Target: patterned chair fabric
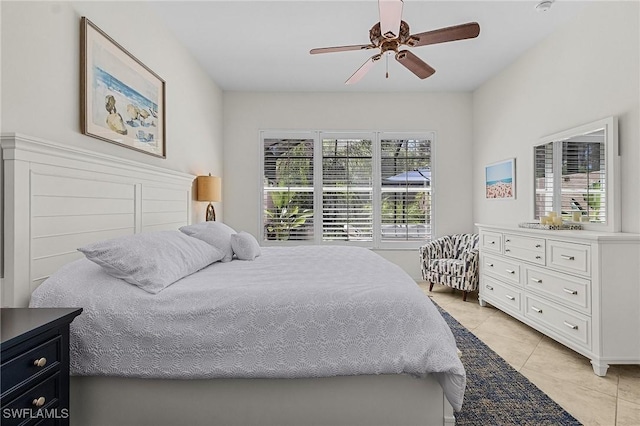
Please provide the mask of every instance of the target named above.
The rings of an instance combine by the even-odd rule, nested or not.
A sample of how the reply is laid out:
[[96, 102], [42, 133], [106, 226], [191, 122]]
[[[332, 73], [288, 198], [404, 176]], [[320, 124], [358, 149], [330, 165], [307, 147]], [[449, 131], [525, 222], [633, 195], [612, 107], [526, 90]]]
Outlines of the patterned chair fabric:
[[448, 236], [444, 236], [428, 243], [420, 248], [422, 278], [430, 283], [430, 290], [435, 282], [436, 283], [464, 291], [464, 301], [468, 292], [476, 290], [478, 286], [479, 276], [478, 272], [479, 242], [479, 234], [454, 234]]

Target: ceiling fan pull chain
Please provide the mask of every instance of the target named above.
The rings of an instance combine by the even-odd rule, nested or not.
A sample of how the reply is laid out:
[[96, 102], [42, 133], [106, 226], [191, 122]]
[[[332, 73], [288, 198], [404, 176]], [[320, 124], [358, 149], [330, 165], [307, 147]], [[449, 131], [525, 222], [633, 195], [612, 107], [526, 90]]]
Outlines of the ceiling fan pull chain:
[[386, 58], [386, 77], [388, 80], [389, 76], [388, 67], [389, 59], [388, 61], [389, 56], [387, 53]]

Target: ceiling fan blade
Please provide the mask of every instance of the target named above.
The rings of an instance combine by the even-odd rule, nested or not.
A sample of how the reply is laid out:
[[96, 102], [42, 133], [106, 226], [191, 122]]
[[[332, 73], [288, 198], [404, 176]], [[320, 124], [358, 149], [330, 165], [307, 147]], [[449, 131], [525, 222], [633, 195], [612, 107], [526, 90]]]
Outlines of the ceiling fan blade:
[[372, 67], [376, 61], [380, 59], [382, 55], [381, 54], [377, 54], [368, 59], [344, 84], [352, 84], [356, 83], [361, 80]]
[[395, 55], [396, 60], [421, 79], [424, 79], [434, 74], [436, 69], [434, 69], [410, 51], [406, 50], [402, 50]]
[[402, 0], [379, 0], [379, 10], [381, 34], [386, 38], [392, 39], [397, 37], [400, 33], [400, 26], [402, 14], [403, 2]]
[[317, 54], [348, 51], [359, 50], [366, 50], [374, 48], [376, 46], [369, 44], [366, 45], [357, 45], [341, 46], [333, 47], [319, 48], [315, 48], [310, 50], [310, 54]]
[[447, 27], [435, 30], [412, 35], [410, 37], [413, 42], [408, 44], [413, 47], [428, 45], [459, 40], [474, 38], [478, 36], [480, 31], [479, 23], [473, 22], [455, 26]]

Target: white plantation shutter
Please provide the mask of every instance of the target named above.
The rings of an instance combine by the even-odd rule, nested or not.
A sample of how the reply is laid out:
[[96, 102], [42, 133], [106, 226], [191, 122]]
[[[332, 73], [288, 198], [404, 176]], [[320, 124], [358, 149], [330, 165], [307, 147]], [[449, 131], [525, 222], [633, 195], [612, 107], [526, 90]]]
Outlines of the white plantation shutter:
[[588, 142], [588, 135], [585, 135], [584, 140], [577, 138], [562, 142], [562, 169], [561, 192], [561, 211], [570, 217], [572, 212], [577, 211], [589, 217], [591, 223], [606, 223], [605, 193], [606, 185], [605, 160], [605, 150], [600, 142]]
[[381, 222], [380, 235], [382, 241], [405, 241], [429, 239], [431, 234], [431, 139], [405, 139], [387, 138], [381, 137], [381, 174], [380, 178], [381, 192]]
[[534, 150], [535, 162], [535, 218], [538, 219], [546, 215], [553, 210], [554, 194], [553, 165], [553, 143], [549, 143], [544, 145], [536, 146]]
[[432, 195], [433, 181], [431, 175], [434, 132], [415, 134], [374, 132], [272, 131], [262, 131], [261, 135], [262, 167], [262, 201], [261, 222], [264, 242], [278, 244], [300, 241], [311, 241], [318, 244], [346, 243], [374, 247], [416, 247], [416, 243], [430, 239], [432, 234]]
[[331, 138], [323, 135], [321, 142], [322, 146], [322, 240], [327, 241], [343, 240], [372, 241], [373, 237], [372, 181], [373, 163], [372, 140], [359, 138]]
[[314, 163], [314, 139], [286, 139], [268, 138], [263, 140], [263, 221], [264, 225], [263, 234], [263, 239], [267, 241], [279, 241], [308, 240], [313, 239], [314, 179], [313, 167]]
[[560, 213], [564, 220], [571, 221], [574, 212], [578, 212], [580, 216], [588, 216], [590, 223], [606, 223], [606, 188], [607, 190], [605, 148], [601, 141], [603, 136], [597, 133], [588, 134], [562, 141], [550, 142], [544, 145], [536, 146], [534, 150], [535, 160], [535, 219], [543, 216], [552, 211]]

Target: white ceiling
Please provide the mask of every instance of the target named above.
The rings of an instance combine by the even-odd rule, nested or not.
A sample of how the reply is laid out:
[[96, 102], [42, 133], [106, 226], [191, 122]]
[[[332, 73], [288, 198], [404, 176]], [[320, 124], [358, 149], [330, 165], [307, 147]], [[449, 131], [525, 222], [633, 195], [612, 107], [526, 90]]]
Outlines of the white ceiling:
[[287, 1], [236, 1], [166, 1], [150, 2], [170, 29], [204, 67], [221, 89], [227, 91], [284, 91], [367, 92], [472, 91], [576, 15], [586, 5], [584, 1], [557, 0], [549, 12], [536, 12], [535, 7], [538, 1], [519, 0], [501, 1], [442, 1], [404, 0], [403, 18], [410, 26], [412, 34], [473, 21], [480, 23], [481, 30], [478, 38], [410, 49], [437, 70], [434, 75], [422, 81], [390, 57], [389, 78], [385, 80], [385, 60], [379, 61], [364, 79], [355, 85], [345, 86], [344, 81], [371, 56], [378, 51], [354, 51], [315, 55], [308, 54], [311, 48], [369, 43], [368, 31], [378, 20], [377, 0], [339, 1], [315, 1], [309, 0]]

